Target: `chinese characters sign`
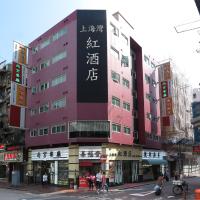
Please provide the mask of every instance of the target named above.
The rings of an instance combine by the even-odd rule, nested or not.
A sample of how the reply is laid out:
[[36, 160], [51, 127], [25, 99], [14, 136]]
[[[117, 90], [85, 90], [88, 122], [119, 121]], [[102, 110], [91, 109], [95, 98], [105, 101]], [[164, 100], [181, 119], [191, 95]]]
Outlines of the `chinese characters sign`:
[[26, 86], [26, 82], [27, 68], [23, 65], [13, 62], [12, 69], [12, 81], [22, 85], [25, 86]]
[[20, 151], [14, 151], [12, 152], [8, 152], [4, 153], [4, 161], [11, 162], [22, 162], [23, 160], [23, 153]]
[[13, 49], [14, 47], [13, 60], [14, 62], [26, 65], [27, 63], [27, 48], [23, 45], [17, 42], [14, 42]]
[[106, 11], [102, 11], [94, 10], [96, 11], [82, 10], [78, 10], [77, 13], [77, 102], [99, 102], [103, 103], [108, 101], [107, 80], [107, 40], [106, 17]]
[[68, 148], [66, 147], [62, 148], [58, 148], [42, 149], [32, 150], [31, 155], [31, 157], [32, 161], [43, 160], [68, 160]]
[[96, 146], [92, 147], [86, 147], [88, 146], [81, 147], [80, 145], [79, 150], [79, 159], [86, 159], [88, 160], [97, 159], [99, 160], [102, 153], [101, 147], [94, 147]]

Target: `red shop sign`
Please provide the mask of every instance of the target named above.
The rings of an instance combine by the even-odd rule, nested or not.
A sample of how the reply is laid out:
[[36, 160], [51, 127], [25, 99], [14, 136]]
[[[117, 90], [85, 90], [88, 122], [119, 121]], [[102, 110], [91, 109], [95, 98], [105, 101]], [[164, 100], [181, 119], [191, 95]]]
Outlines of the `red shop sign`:
[[107, 159], [107, 155], [106, 154], [102, 154], [100, 157], [100, 161], [103, 162], [105, 162]]
[[5, 153], [4, 156], [4, 160], [7, 161], [12, 160], [16, 160], [17, 158], [17, 153], [16, 152], [14, 153]]
[[79, 187], [87, 188], [88, 186], [88, 182], [86, 178], [79, 177]]

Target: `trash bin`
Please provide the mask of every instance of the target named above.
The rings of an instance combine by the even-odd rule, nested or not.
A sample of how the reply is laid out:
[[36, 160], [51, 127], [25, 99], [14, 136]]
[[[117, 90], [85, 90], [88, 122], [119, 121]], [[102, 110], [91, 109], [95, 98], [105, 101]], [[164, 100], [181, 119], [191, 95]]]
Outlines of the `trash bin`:
[[20, 172], [18, 171], [12, 171], [12, 178], [11, 182], [13, 186], [17, 186], [20, 185]]

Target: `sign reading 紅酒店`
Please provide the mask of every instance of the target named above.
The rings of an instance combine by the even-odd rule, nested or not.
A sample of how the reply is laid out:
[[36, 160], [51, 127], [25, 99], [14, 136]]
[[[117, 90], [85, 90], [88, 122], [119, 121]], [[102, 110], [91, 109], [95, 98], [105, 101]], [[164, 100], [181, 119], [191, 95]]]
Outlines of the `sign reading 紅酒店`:
[[108, 102], [107, 75], [107, 39], [106, 16], [106, 10], [78, 10], [77, 13], [77, 102], [91, 102], [104, 103]]
[[69, 147], [62, 147], [60, 148], [54, 148], [42, 149], [38, 149], [32, 150], [31, 155], [31, 159], [32, 161], [49, 160], [68, 160], [69, 155], [68, 148]]

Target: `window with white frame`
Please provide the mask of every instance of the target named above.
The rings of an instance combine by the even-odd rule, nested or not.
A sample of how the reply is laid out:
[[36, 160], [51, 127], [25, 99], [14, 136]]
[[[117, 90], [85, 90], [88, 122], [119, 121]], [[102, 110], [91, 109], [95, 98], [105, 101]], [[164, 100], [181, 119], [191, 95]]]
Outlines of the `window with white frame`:
[[120, 99], [114, 96], [112, 98], [112, 105], [114, 105], [120, 107]]
[[60, 124], [62, 125], [56, 125], [52, 126], [51, 131], [52, 134], [62, 133], [65, 132], [66, 128], [65, 124]]
[[33, 137], [39, 136], [38, 135], [38, 129], [32, 129], [30, 132], [30, 136]]
[[123, 86], [127, 87], [128, 89], [130, 86], [129, 80], [128, 80], [124, 78], [123, 78]]
[[120, 83], [120, 74], [117, 73], [113, 71], [111, 72], [112, 80], [115, 82]]
[[37, 72], [37, 67], [33, 66], [35, 67], [32, 67], [31, 72], [32, 70], [32, 74], [38, 73]]
[[31, 92], [32, 94], [36, 94], [37, 92], [37, 87], [33, 86], [31, 88]]
[[126, 102], [123, 102], [123, 108], [128, 111], [130, 111], [130, 104]]
[[40, 128], [39, 131], [39, 135], [38, 133], [39, 136], [48, 135], [48, 128], [46, 127], [44, 128]]
[[40, 49], [42, 49], [46, 47], [50, 44], [50, 38], [49, 38], [45, 40], [40, 44]]
[[52, 39], [53, 41], [57, 40], [67, 33], [67, 28], [66, 27], [62, 29], [57, 32], [58, 33], [53, 34]]
[[52, 109], [57, 109], [65, 107], [66, 103], [66, 99], [65, 98], [61, 98], [63, 99], [56, 100], [52, 102]]
[[111, 28], [111, 32], [114, 34], [112, 35], [119, 36], [119, 30], [115, 25], [111, 23], [110, 26]]
[[111, 55], [115, 57], [117, 59], [119, 59], [119, 51], [112, 46], [111, 47], [110, 52], [111, 50]]
[[127, 45], [128, 45], [128, 39], [122, 32], [121, 34], [122, 38], [122, 42]]
[[42, 61], [40, 64], [40, 70], [41, 70], [48, 67], [50, 64], [50, 60], [48, 59], [49, 60]]
[[31, 113], [30, 111], [31, 115], [32, 116], [33, 116], [37, 114], [37, 109], [35, 108], [31, 108]]
[[52, 64], [53, 64], [63, 59], [67, 56], [67, 54], [66, 50], [56, 55], [52, 58]]
[[66, 74], [62, 74], [64, 75], [60, 75], [56, 77], [52, 80], [52, 84], [50, 85], [55, 86], [62, 83], [66, 81]]
[[130, 134], [131, 133], [131, 129], [129, 127], [125, 127], [124, 125], [124, 133], [126, 134]]
[[121, 131], [121, 125], [113, 123], [112, 124], [112, 130], [113, 132], [117, 132], [120, 133]]
[[40, 91], [43, 91], [49, 88], [49, 83], [48, 82], [40, 84]]
[[39, 107], [39, 113], [48, 112], [49, 108], [49, 107], [48, 103], [44, 104]]

